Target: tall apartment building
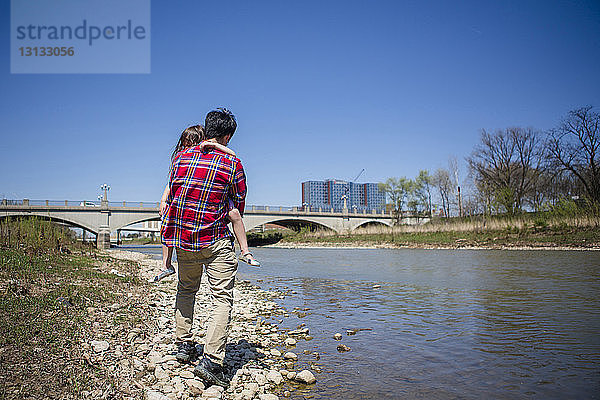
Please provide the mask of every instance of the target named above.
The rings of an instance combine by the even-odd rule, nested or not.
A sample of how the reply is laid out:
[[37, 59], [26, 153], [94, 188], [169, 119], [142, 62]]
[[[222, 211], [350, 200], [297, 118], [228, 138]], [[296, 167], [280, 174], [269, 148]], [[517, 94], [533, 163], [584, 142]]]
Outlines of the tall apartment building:
[[377, 183], [356, 183], [332, 179], [323, 181], [310, 181], [302, 182], [302, 204], [307, 205], [314, 209], [320, 208], [324, 211], [333, 209], [337, 212], [342, 212], [345, 198], [349, 212], [371, 212], [374, 210], [379, 213], [385, 209], [385, 193], [379, 190]]

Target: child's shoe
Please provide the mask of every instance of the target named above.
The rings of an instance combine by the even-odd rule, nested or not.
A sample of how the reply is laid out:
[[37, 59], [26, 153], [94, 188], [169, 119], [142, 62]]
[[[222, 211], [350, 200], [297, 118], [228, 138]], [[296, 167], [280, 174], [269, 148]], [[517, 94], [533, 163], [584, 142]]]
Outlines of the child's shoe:
[[174, 274], [175, 272], [175, 270], [173, 266], [171, 264], [171, 266], [163, 270], [157, 275], [152, 279], [152, 282], [157, 282], [163, 279], [164, 278]]
[[246, 252], [240, 256], [240, 260], [246, 263], [251, 266], [255, 267], [259, 267], [261, 266], [260, 262], [258, 262], [250, 252]]

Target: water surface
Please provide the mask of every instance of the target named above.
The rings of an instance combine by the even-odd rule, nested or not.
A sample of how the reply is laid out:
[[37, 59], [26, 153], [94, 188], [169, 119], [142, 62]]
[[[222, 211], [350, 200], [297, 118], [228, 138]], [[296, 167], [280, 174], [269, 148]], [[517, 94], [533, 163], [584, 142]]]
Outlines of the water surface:
[[[290, 312], [296, 307], [307, 310], [284, 319], [281, 328], [293, 328], [305, 322], [314, 340], [299, 341], [296, 351], [304, 364], [317, 363], [324, 371], [317, 375], [318, 383], [308, 393], [316, 398], [376, 399], [411, 398], [443, 399], [450, 398], [478, 399], [483, 398], [599, 398], [600, 384], [600, 253], [591, 251], [439, 250], [404, 249], [291, 249], [257, 248], [252, 251], [264, 266], [258, 270], [240, 263], [239, 275], [265, 288], [277, 288], [291, 293], [281, 303]], [[343, 334], [342, 343], [350, 347], [351, 352], [337, 353], [336, 346], [341, 343], [331, 338], [336, 331]], [[317, 362], [301, 352], [305, 350], [320, 352], [321, 358]], [[346, 330], [362, 329], [352, 336], [346, 336]], [[292, 398], [302, 398], [302, 393], [296, 391]]]

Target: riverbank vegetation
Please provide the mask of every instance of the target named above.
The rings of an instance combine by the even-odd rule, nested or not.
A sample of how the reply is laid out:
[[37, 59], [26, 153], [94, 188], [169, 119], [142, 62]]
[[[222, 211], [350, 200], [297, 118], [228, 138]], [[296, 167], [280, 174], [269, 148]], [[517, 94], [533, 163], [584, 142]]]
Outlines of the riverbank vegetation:
[[[136, 264], [111, 259], [100, 254], [86, 244], [76, 242], [72, 230], [41, 219], [2, 219], [0, 223], [0, 365], [0, 392], [3, 398], [75, 398], [90, 397], [121, 398], [114, 395], [123, 382], [116, 382], [110, 370], [100, 368], [90, 355], [90, 339], [96, 339], [100, 341], [125, 335], [140, 320], [140, 311], [127, 302], [128, 296], [123, 293], [134, 292], [140, 283], [135, 279], [119, 272], [136, 268]], [[105, 313], [122, 308], [122, 312]]]
[[420, 247], [480, 247], [485, 248], [530, 247], [600, 248], [600, 210], [579, 207], [575, 201], [563, 201], [550, 210], [534, 213], [523, 213], [516, 215], [502, 215], [444, 218], [438, 218], [421, 225], [400, 225], [392, 227], [373, 225], [359, 228], [351, 233], [340, 235], [330, 230], [303, 231], [282, 238], [280, 244], [306, 243], [328, 245], [348, 245]]

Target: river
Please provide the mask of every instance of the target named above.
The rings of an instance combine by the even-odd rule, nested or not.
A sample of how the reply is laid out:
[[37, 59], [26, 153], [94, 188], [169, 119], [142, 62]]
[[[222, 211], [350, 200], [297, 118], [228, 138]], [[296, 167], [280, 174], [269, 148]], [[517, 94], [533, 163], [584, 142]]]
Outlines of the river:
[[[298, 249], [256, 248], [252, 251], [263, 266], [256, 269], [240, 263], [239, 276], [265, 288], [279, 288], [292, 294], [279, 301], [290, 312], [296, 307], [300, 308], [279, 326], [293, 329], [304, 322], [314, 339], [310, 341], [299, 341], [295, 351], [306, 364], [314, 359], [301, 353], [304, 349], [321, 353], [317, 364], [323, 369], [314, 388], [306, 393], [320, 399], [372, 399], [420, 398], [433, 399], [600, 398], [600, 252], [582, 251], [369, 249]], [[352, 350], [341, 354], [335, 349], [340, 342]], [[341, 342], [331, 338], [339, 331], [343, 336]], [[347, 335], [346, 330], [361, 329], [354, 335]]]

